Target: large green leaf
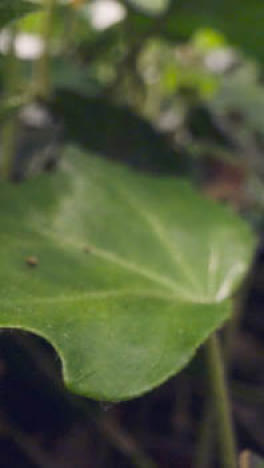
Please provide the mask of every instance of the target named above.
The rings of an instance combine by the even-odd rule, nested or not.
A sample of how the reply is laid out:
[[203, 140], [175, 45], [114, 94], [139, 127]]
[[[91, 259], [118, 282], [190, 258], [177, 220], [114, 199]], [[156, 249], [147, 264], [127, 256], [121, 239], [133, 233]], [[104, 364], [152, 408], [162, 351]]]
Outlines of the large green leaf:
[[0, 28], [1, 28], [6, 25], [6, 24], [12, 20], [18, 19], [20, 17], [34, 10], [39, 7], [39, 6], [28, 1], [20, 0], [0, 0]]
[[254, 239], [246, 224], [230, 211], [198, 195], [187, 182], [168, 177], [151, 177], [134, 172], [122, 166], [93, 156], [83, 157], [71, 149], [63, 160], [60, 172], [41, 176], [22, 185], [0, 184], [1, 214], [0, 243], [1, 266], [0, 271], [0, 326], [22, 328], [41, 335], [51, 342], [62, 359], [65, 379], [70, 388], [82, 394], [100, 399], [117, 401], [138, 395], [156, 386], [186, 365], [199, 345], [230, 316], [231, 308], [228, 298], [247, 270], [252, 254]]

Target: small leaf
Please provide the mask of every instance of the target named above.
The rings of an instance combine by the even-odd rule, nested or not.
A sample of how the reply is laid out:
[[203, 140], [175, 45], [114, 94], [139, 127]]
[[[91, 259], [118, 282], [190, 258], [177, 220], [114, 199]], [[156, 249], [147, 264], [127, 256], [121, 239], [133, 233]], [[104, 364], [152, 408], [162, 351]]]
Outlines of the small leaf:
[[15, 20], [24, 15], [40, 7], [39, 6], [39, 5], [31, 3], [32, 2], [21, 0], [0, 0], [0, 28], [4, 27], [6, 24], [12, 20]]
[[[229, 210], [203, 198], [191, 188], [187, 182], [168, 177], [154, 177], [138, 174], [120, 165], [92, 156], [83, 157], [72, 148], [64, 158], [59, 172], [40, 176], [22, 185], [0, 184], [1, 213], [0, 242], [0, 294], [1, 326], [21, 328], [43, 336], [51, 343], [61, 356], [66, 382], [72, 390], [97, 399], [116, 401], [133, 397], [151, 389], [184, 367], [202, 342], [231, 315], [231, 306], [228, 298], [247, 270], [253, 251], [254, 239], [247, 225]], [[33, 267], [28, 265], [28, 258], [37, 259]]]

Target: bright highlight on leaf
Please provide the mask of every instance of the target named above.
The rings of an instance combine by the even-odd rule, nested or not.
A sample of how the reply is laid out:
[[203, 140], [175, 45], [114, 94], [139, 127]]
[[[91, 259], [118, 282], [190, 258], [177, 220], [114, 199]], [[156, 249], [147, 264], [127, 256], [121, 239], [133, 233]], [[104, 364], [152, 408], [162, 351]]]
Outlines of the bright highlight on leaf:
[[184, 367], [202, 342], [231, 315], [229, 297], [248, 269], [254, 246], [254, 239], [247, 225], [229, 210], [203, 198], [193, 190], [187, 182], [165, 177], [149, 177], [94, 156], [82, 156], [72, 149], [63, 160], [59, 172], [41, 176], [22, 185], [0, 184], [0, 205], [2, 220], [0, 230], [0, 325], [6, 327], [19, 327], [43, 336], [56, 348], [63, 362], [65, 379], [71, 390], [99, 399], [116, 401], [133, 397], [151, 389]]

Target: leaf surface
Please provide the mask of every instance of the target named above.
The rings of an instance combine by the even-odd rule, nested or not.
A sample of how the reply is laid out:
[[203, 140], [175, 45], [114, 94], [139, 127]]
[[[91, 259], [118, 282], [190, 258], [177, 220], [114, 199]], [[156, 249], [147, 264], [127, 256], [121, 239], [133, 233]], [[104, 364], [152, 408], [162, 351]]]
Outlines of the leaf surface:
[[21, 0], [0, 0], [0, 28], [4, 27], [8, 23], [13, 20], [15, 20], [28, 13], [39, 8], [39, 5], [31, 3], [32, 2]]
[[137, 173], [119, 165], [94, 156], [84, 157], [71, 148], [63, 160], [59, 172], [40, 176], [22, 185], [0, 184], [1, 219], [0, 236], [0, 325], [4, 327], [19, 327], [43, 336], [53, 345], [62, 359], [65, 379], [71, 389], [84, 395], [99, 399], [116, 401], [133, 397], [151, 389], [181, 369], [187, 364], [200, 344], [231, 315], [231, 306], [228, 298], [247, 270], [254, 247], [254, 239], [247, 225], [229, 210], [203, 198], [187, 182], [168, 177], [151, 177]]

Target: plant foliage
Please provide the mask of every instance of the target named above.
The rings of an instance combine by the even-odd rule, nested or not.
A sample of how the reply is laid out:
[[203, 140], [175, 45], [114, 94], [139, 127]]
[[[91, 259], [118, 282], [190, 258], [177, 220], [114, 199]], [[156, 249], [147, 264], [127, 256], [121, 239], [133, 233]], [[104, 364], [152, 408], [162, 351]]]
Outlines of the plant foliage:
[[64, 158], [59, 172], [40, 176], [24, 184], [10, 188], [10, 183], [2, 183], [0, 189], [1, 210], [0, 251], [1, 258], [0, 279], [1, 326], [21, 328], [43, 336], [54, 346], [62, 360], [65, 379], [70, 388], [86, 396], [115, 401], [139, 395], [159, 384], [186, 365], [199, 345], [231, 315], [230, 296], [245, 274], [252, 255], [254, 239], [247, 225], [231, 211], [200, 196], [186, 181], [168, 177], [151, 177], [133, 172], [122, 166], [90, 155], [85, 157], [72, 148]]
[[0, 0], [0, 28], [4, 27], [8, 23], [13, 20], [15, 20], [24, 15], [34, 10], [39, 6], [28, 1], [18, 0]]

